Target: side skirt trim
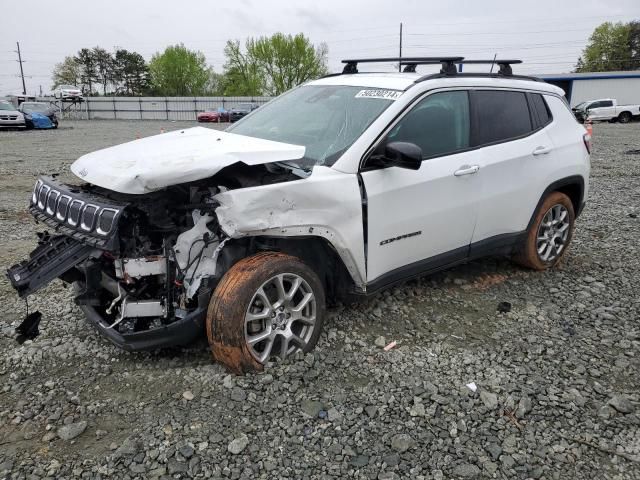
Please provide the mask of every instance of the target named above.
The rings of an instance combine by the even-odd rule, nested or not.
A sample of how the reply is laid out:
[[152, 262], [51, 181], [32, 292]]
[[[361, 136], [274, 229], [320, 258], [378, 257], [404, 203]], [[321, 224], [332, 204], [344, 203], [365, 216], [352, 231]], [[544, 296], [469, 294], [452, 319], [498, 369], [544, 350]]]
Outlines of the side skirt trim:
[[396, 269], [381, 276], [367, 284], [366, 293], [356, 293], [360, 295], [371, 296], [382, 290], [406, 281], [435, 273], [472, 260], [493, 255], [511, 255], [526, 236], [526, 231], [499, 235], [476, 242], [466, 247], [461, 247]]

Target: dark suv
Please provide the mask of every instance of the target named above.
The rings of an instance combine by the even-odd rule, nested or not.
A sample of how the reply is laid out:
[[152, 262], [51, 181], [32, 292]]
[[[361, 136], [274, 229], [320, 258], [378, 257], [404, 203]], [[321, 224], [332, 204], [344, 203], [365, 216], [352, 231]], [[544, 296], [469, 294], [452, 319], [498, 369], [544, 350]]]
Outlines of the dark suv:
[[231, 122], [235, 122], [239, 120], [259, 107], [259, 105], [254, 103], [244, 103], [238, 105], [230, 110], [229, 115]]

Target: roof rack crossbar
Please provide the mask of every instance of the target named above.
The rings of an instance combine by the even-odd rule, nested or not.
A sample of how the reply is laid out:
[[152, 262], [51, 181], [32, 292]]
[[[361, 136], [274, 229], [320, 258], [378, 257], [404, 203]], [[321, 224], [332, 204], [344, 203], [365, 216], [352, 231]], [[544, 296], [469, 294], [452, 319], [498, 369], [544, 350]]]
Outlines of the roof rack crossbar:
[[[455, 63], [462, 61], [465, 57], [457, 56], [452, 56], [448, 57], [397, 57], [377, 58], [355, 59], [345, 59], [341, 62], [345, 64], [342, 74], [353, 74], [358, 73], [357, 67], [358, 63], [380, 63], [397, 62], [405, 66], [405, 71], [409, 72], [411, 71], [415, 72], [415, 65], [428, 63], [433, 64], [441, 63], [443, 66], [441, 73], [451, 74], [452, 70], [455, 75]], [[409, 64], [413, 65], [413, 70], [407, 68]]]
[[421, 65], [443, 63], [443, 70], [439, 73], [446, 74], [455, 74], [455, 67], [448, 72], [442, 71], [450, 68], [450, 63], [459, 65], [462, 64], [486, 64], [497, 65], [499, 66], [499, 70], [498, 74], [504, 75], [506, 76], [513, 75], [511, 65], [524, 63], [520, 60], [513, 59], [513, 60], [494, 59], [488, 60], [466, 60], [462, 59], [457, 61], [447, 62], [443, 61], [423, 60], [401, 59], [400, 64], [405, 66], [403, 70], [405, 72], [416, 72], [416, 65]]

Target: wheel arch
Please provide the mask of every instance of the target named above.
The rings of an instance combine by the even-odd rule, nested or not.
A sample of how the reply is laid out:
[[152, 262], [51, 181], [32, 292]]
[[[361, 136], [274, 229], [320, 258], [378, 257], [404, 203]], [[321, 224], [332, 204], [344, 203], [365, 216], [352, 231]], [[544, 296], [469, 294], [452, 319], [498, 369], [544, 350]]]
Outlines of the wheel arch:
[[225, 272], [244, 257], [263, 251], [272, 251], [285, 253], [298, 258], [306, 264], [318, 275], [324, 286], [326, 297], [332, 301], [342, 299], [355, 290], [356, 284], [343, 259], [328, 239], [320, 236], [300, 236], [284, 237], [264, 235], [243, 237], [236, 240], [245, 245], [241, 249], [237, 243], [224, 248], [221, 253], [226, 253], [223, 263]]
[[551, 193], [555, 191], [558, 191], [567, 195], [570, 199], [574, 208], [576, 219], [581, 212], [584, 199], [585, 181], [581, 175], [573, 175], [555, 181], [548, 186], [546, 188], [541, 195], [531, 215], [527, 228], [529, 230], [535, 219], [536, 213], [546, 197]]

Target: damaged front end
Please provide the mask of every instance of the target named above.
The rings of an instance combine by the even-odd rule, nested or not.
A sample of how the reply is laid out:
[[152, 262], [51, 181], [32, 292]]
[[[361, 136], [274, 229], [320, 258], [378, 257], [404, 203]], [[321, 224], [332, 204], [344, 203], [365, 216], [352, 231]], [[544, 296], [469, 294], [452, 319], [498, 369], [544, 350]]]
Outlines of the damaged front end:
[[76, 304], [80, 306], [89, 321], [104, 335], [121, 348], [132, 351], [187, 344], [202, 334], [206, 312], [211, 293], [224, 269], [219, 268], [220, 254], [226, 239], [219, 227], [214, 211], [216, 204], [211, 198], [221, 190], [204, 182], [174, 186], [144, 195], [123, 194], [88, 184], [81, 186], [65, 185], [50, 177], [40, 177], [34, 187], [29, 208], [36, 220], [46, 225], [50, 231], [39, 235], [38, 245], [28, 259], [10, 268], [6, 274], [21, 298], [35, 293], [56, 278], [73, 285]]

